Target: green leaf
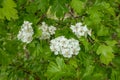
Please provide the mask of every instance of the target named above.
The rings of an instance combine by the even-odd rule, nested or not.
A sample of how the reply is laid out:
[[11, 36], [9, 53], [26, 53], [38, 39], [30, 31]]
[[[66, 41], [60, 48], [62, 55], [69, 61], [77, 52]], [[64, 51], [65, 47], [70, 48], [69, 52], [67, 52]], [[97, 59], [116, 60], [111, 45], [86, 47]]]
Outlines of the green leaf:
[[39, 38], [41, 36], [42, 32], [43, 31], [37, 28], [35, 29], [35, 33], [34, 37]]
[[2, 7], [2, 4], [3, 0], [0, 0], [0, 7]]
[[[7, 53], [9, 53], [9, 54], [14, 56], [16, 53], [17, 55], [19, 43], [18, 40], [6, 40], [6, 44], [5, 42], [4, 47]], [[13, 47], [13, 45], [14, 45], [14, 46]], [[15, 50], [12, 50], [13, 49]]]
[[107, 65], [111, 62], [114, 57], [114, 56], [113, 52], [112, 54], [113, 50], [111, 46], [102, 45], [101, 44], [98, 48], [96, 53], [99, 55], [100, 55], [100, 61], [105, 64]]
[[82, 1], [78, 0], [72, 0], [71, 2], [71, 6], [77, 13], [81, 13], [84, 8], [84, 3]]
[[113, 63], [117, 65], [115, 66], [120, 66], [120, 56], [117, 56], [113, 59]]
[[97, 35], [100, 36], [105, 36], [109, 35], [109, 28], [102, 25], [103, 26], [98, 27]]
[[95, 67], [91, 65], [90, 65], [86, 67], [86, 70], [83, 76], [83, 78], [91, 75], [92, 74]]
[[49, 6], [48, 6], [49, 4], [49, 0], [37, 0], [38, 5], [38, 9], [42, 10], [40, 11], [43, 12], [47, 11]]
[[106, 2], [102, 1], [104, 2], [99, 3], [101, 9], [102, 9], [107, 13], [111, 14], [111, 15], [115, 16], [115, 13], [114, 8], [110, 5], [111, 4]]
[[90, 45], [87, 39], [83, 37], [81, 38], [80, 39], [80, 40], [84, 46], [85, 48], [86, 53], [88, 50], [89, 52], [90, 46]]
[[66, 0], [61, 1], [57, 0], [54, 0], [53, 3], [53, 5], [51, 5], [50, 11], [58, 17], [59, 17], [59, 18], [64, 16], [64, 15], [68, 10], [68, 8], [64, 5], [66, 4]]
[[15, 9], [16, 5], [14, 1], [12, 0], [4, 0], [2, 4], [2, 7], [4, 8], [0, 8], [0, 19], [5, 19], [6, 18], [8, 20], [14, 19], [18, 19], [17, 10]]
[[7, 32], [6, 27], [3, 26], [6, 26], [5, 23], [0, 22], [0, 35], [5, 37]]
[[78, 66], [76, 59], [72, 59], [71, 58], [70, 63], [73, 67], [77, 68]]
[[115, 46], [116, 43], [117, 45], [117, 41], [113, 40], [112, 41], [108, 40], [104, 42], [108, 43], [106, 44], [110, 46]]
[[11, 61], [11, 56], [4, 51], [5, 50], [0, 49], [0, 64], [4, 65], [8, 65]]
[[111, 78], [111, 80], [119, 80], [118, 77], [119, 79], [118, 75], [119, 76], [118, 72], [116, 70], [112, 69]]
[[31, 3], [30, 5], [26, 7], [26, 11], [31, 14], [35, 14], [35, 13], [38, 9], [37, 5], [36, 7], [37, 3]]
[[53, 80], [59, 80], [59, 78], [63, 76], [65, 73], [65, 71], [64, 70], [66, 65], [65, 64], [63, 59], [58, 57], [56, 59], [56, 63], [52, 62], [49, 64], [47, 71], [47, 73], [50, 79], [51, 78]]
[[92, 6], [94, 7], [89, 7], [87, 11], [86, 12], [88, 13], [89, 17], [86, 17], [86, 20], [88, 24], [99, 24], [101, 22], [101, 18], [103, 15], [99, 10], [98, 12], [98, 7]]

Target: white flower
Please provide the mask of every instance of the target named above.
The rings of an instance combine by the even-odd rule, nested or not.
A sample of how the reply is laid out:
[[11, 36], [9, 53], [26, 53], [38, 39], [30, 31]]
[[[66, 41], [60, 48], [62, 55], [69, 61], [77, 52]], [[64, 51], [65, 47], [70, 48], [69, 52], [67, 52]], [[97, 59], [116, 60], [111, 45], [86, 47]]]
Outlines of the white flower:
[[17, 36], [18, 40], [21, 40], [22, 42], [29, 43], [31, 42], [33, 38], [32, 37], [32, 36], [34, 33], [31, 25], [33, 24], [28, 21], [24, 21], [23, 25], [21, 26], [21, 30], [19, 32]]
[[49, 32], [51, 35], [55, 34], [56, 28], [57, 27], [51, 26], [49, 28]]
[[55, 34], [56, 28], [57, 27], [51, 26], [50, 27], [44, 22], [42, 22], [42, 25], [38, 28], [42, 30], [42, 34], [40, 38], [41, 39], [49, 39], [51, 35]]
[[72, 24], [70, 28], [74, 34], [79, 38], [82, 36], [85, 36], [86, 38], [87, 34], [90, 36], [91, 36], [91, 30], [88, 29], [86, 25], [84, 26], [81, 25], [83, 24], [79, 22], [78, 24], [77, 22], [75, 26], [73, 25]]
[[26, 28], [29, 27], [33, 24], [28, 21], [24, 21], [24, 25], [23, 23], [22, 28], [25, 27], [24, 29], [28, 29]]
[[42, 22], [42, 26], [39, 28], [42, 29], [43, 32], [47, 32], [48, 30], [48, 25], [44, 22]]
[[78, 23], [76, 23], [76, 27], [77, 25], [78, 27], [83, 25], [82, 24], [81, 22]]
[[62, 52], [62, 53], [64, 57], [68, 57], [68, 58], [72, 57], [72, 51], [71, 53], [69, 49], [64, 49]]
[[62, 55], [65, 57], [69, 58], [73, 56], [71, 55], [77, 55], [78, 54], [80, 50], [79, 41], [72, 38], [73, 39], [67, 39], [63, 36], [59, 36], [61, 37], [58, 37], [50, 41], [50, 47], [51, 51], [53, 51], [55, 55], [61, 54]]
[[60, 53], [57, 51], [55, 51], [54, 54], [57, 55]]
[[70, 29], [75, 33], [77, 29], [78, 28], [73, 25], [71, 25]]
[[50, 38], [50, 34], [47, 32], [42, 32], [42, 34], [40, 38], [41, 39], [49, 39]]

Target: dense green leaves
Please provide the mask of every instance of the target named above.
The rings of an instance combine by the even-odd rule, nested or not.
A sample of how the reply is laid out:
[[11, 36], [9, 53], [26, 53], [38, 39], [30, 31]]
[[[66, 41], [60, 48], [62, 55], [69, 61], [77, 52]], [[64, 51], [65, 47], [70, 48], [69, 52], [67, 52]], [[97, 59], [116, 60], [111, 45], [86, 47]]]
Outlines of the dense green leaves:
[[[0, 80], [120, 80], [120, 24], [120, 0], [60, 0], [5, 0], [0, 0]], [[73, 38], [79, 41], [80, 46], [81, 50], [80, 50], [78, 55], [74, 55], [70, 58], [65, 58], [61, 55], [54, 55], [50, 48], [50, 40], [60, 36], [64, 36], [68, 39]], [[22, 25], [24, 21], [28, 21], [32, 23], [32, 27], [34, 32], [33, 39], [29, 44], [22, 43], [21, 41], [16, 38]], [[91, 36], [87, 35], [79, 38], [74, 34], [70, 28], [70, 26], [75, 24], [80, 22], [87, 26], [88, 29], [91, 29]], [[44, 40], [40, 39], [41, 34], [42, 36], [42, 31], [39, 29], [42, 22], [47, 23], [49, 27], [51, 25], [56, 27], [55, 34], [50, 37], [50, 39]]]

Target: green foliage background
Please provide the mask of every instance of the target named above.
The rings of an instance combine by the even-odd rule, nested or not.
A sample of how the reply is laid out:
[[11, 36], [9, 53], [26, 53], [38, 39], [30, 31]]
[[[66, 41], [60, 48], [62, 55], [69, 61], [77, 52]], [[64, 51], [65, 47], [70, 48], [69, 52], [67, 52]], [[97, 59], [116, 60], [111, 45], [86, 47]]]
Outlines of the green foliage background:
[[[120, 80], [120, 0], [0, 0], [0, 80]], [[41, 36], [41, 32], [38, 32], [38, 27], [44, 20], [47, 24], [56, 26], [58, 29], [55, 35], [50, 39], [63, 35], [67, 37], [67, 38], [71, 38], [72, 37], [80, 41], [81, 50], [77, 56], [73, 56], [73, 57], [69, 59], [65, 58], [62, 56], [55, 56], [50, 50], [49, 45], [49, 41], [51, 40], [39, 40], [38, 38], [40, 34]], [[27, 20], [33, 23], [34, 34], [34, 38], [32, 42], [31, 43], [27, 45], [18, 40], [17, 37], [16, 37], [19, 31], [24, 20]], [[78, 22], [82, 22], [82, 23], [87, 25], [88, 27], [92, 29], [92, 37], [88, 36], [87, 38], [82, 38], [78, 39], [72, 32], [69, 27], [73, 24], [77, 23]], [[26, 46], [26, 49], [23, 49], [24, 46]]]

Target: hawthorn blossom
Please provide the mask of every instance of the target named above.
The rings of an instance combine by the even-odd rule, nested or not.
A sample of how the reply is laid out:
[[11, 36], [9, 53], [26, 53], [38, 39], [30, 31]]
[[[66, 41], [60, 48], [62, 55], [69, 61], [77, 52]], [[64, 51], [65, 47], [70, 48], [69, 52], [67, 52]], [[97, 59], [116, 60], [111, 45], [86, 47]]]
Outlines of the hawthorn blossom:
[[81, 36], [85, 36], [86, 37], [87, 35], [91, 36], [91, 30], [88, 29], [86, 25], [84, 26], [83, 27], [82, 23], [78, 22], [80, 23], [76, 23], [76, 25], [71, 25], [70, 29], [71, 29], [74, 34], [75, 32], [75, 34], [79, 39]]
[[55, 34], [56, 28], [57, 27], [51, 26], [49, 28], [49, 32], [51, 35]]
[[22, 42], [29, 43], [31, 42], [33, 38], [32, 37], [32, 36], [34, 33], [31, 25], [33, 24], [28, 21], [24, 21], [24, 22], [21, 27], [21, 29], [18, 34], [17, 36], [18, 40], [21, 40]]
[[73, 39], [68, 39], [63, 36], [59, 36], [61, 37], [58, 37], [50, 41], [50, 48], [52, 52], [54, 52], [55, 55], [61, 54], [62, 55], [65, 57], [70, 58], [74, 55], [78, 55], [78, 54], [80, 50], [80, 48], [79, 41], [72, 38]]
[[45, 22], [42, 22], [42, 24], [39, 28], [41, 31], [42, 29], [42, 36], [41, 34], [40, 39], [49, 39], [51, 35], [54, 35], [56, 30], [56, 27], [52, 26], [48, 26]]

